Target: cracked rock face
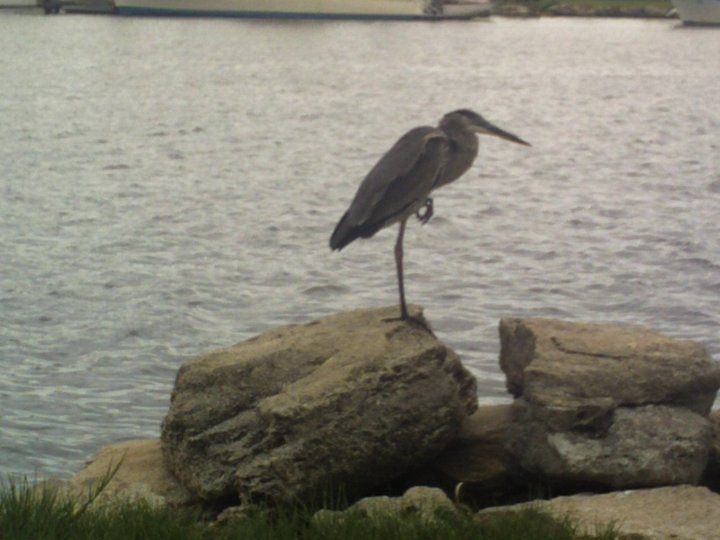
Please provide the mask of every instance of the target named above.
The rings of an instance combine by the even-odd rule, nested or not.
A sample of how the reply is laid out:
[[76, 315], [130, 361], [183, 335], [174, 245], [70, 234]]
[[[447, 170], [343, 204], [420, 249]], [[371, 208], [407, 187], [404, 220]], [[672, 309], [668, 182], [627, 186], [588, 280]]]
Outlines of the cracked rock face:
[[508, 389], [518, 398], [514, 404], [514, 422], [508, 437], [508, 448], [526, 470], [538, 472], [555, 479], [602, 484], [616, 488], [698, 482], [708, 460], [711, 432], [707, 417], [720, 384], [720, 368], [697, 343], [678, 341], [646, 329], [604, 325], [594, 325], [542, 319], [501, 320], [501, 365], [507, 376]]
[[[464, 369], [455, 353], [418, 325], [388, 319], [396, 316], [397, 307], [342, 313], [306, 324], [278, 328], [230, 348], [204, 354], [187, 362], [178, 372], [169, 412], [162, 426], [162, 441], [166, 464], [191, 492], [208, 501], [229, 501], [236, 498], [263, 498], [278, 502], [293, 501], [342, 483], [350, 496], [359, 495], [403, 473], [407, 469], [435, 456], [456, 434], [463, 419], [477, 407], [475, 379]], [[422, 317], [416, 307], [412, 315]]]
[[702, 415], [709, 413], [720, 383], [720, 366], [712, 360], [701, 345], [690, 341], [679, 341], [647, 329], [611, 325], [585, 324], [545, 319], [503, 319], [500, 324], [501, 353], [500, 364], [507, 377], [508, 390], [516, 397], [524, 396], [529, 401], [550, 407], [577, 406], [597, 407], [608, 410], [622, 404], [633, 405], [661, 403], [686, 407]]

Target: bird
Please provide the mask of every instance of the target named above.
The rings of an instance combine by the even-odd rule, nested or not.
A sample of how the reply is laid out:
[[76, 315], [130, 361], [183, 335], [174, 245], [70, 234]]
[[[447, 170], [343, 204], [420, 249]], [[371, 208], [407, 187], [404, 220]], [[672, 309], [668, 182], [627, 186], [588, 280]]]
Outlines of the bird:
[[349, 207], [335, 227], [329, 242], [331, 250], [341, 250], [356, 239], [372, 237], [380, 230], [399, 222], [399, 228], [394, 250], [400, 300], [400, 320], [412, 319], [409, 315], [405, 298], [403, 270], [403, 240], [407, 221], [414, 214], [423, 225], [433, 216], [433, 200], [430, 196], [433, 191], [460, 178], [472, 165], [478, 153], [478, 134], [492, 135], [525, 146], [531, 145], [519, 137], [494, 125], [470, 109], [458, 109], [444, 115], [437, 126], [420, 126], [409, 130], [383, 155], [362, 181]]

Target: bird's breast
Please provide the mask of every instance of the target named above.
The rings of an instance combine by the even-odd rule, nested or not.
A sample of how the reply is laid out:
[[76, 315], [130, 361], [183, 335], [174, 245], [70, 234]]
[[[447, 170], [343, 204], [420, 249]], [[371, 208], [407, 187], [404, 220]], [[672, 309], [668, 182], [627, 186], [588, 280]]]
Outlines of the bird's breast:
[[478, 146], [477, 139], [474, 135], [472, 141], [465, 141], [462, 145], [455, 141], [451, 142], [446, 160], [438, 181], [433, 189], [436, 189], [454, 181], [461, 177], [472, 165], [478, 153]]

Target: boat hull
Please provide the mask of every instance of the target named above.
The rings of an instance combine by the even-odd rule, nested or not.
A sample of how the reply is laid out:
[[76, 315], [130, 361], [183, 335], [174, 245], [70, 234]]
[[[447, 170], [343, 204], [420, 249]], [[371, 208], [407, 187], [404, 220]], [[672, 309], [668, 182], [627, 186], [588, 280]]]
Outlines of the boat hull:
[[405, 20], [455, 18], [471, 18], [489, 14], [489, 8], [480, 7], [474, 11], [468, 10], [458, 13], [451, 12], [446, 16], [430, 8], [430, 2], [423, 0], [204, 0], [115, 0], [117, 14], [129, 16], [223, 17], [305, 19], [366, 19]]
[[720, 0], [672, 0], [673, 5], [683, 23], [687, 25], [720, 25]]
[[490, 17], [492, 10], [492, 4], [489, 2], [459, 2], [455, 3], [447, 3], [443, 5], [443, 10], [439, 17], [445, 19], [471, 19], [481, 17]]
[[124, 15], [173, 16], [198, 17], [240, 17], [263, 18], [389, 18], [394, 19], [413, 18], [422, 15], [422, 5], [414, 0], [372, 0], [368, 1], [356, 0], [264, 0], [116, 0], [116, 7], [119, 14]]

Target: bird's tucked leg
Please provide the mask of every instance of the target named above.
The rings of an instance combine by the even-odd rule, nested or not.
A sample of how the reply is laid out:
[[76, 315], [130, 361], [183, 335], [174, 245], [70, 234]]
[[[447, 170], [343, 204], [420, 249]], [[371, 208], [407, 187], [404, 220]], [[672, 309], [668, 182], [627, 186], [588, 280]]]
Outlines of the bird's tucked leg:
[[433, 198], [428, 197], [425, 201], [422, 207], [416, 211], [416, 217], [421, 223], [423, 225], [427, 223], [433, 215]]

